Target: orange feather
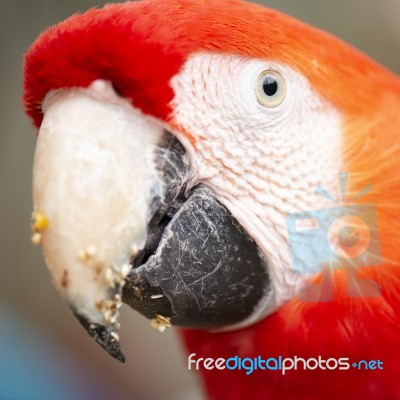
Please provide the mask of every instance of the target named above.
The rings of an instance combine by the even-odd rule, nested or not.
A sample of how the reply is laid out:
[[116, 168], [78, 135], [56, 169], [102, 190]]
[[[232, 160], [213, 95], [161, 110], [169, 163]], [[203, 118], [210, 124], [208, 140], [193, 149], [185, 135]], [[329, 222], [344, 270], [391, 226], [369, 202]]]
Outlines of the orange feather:
[[[356, 359], [380, 358], [385, 366], [383, 371], [296, 371], [282, 377], [279, 371], [256, 371], [249, 377], [242, 371], [208, 371], [203, 374], [211, 399], [361, 399], [400, 399], [400, 384], [397, 371], [400, 358], [400, 164], [400, 79], [363, 54], [335, 37], [278, 12], [238, 0], [148, 0], [140, 3], [112, 5], [103, 10], [75, 16], [44, 33], [28, 54], [26, 60], [26, 90], [25, 99], [29, 113], [40, 125], [41, 111], [36, 109], [49, 89], [78, 85], [87, 86], [93, 78], [111, 79], [119, 91], [148, 113], [169, 121], [171, 91], [166, 83], [179, 69], [190, 54], [199, 51], [238, 54], [244, 56], [278, 61], [287, 64], [303, 73], [318, 93], [340, 111], [344, 119], [343, 171], [350, 174], [350, 194], [354, 194], [368, 183], [375, 189], [361, 201], [375, 204], [378, 210], [383, 262], [381, 266], [359, 269], [358, 278], [371, 278], [380, 284], [381, 295], [374, 298], [349, 298], [346, 291], [347, 281], [354, 278], [344, 270], [318, 276], [308, 294], [318, 293], [319, 283], [332, 279], [333, 301], [324, 303], [293, 299], [273, 315], [254, 326], [242, 330], [218, 334], [190, 331], [184, 333], [190, 351], [204, 357], [258, 356], [345, 357]], [[141, 41], [153, 44], [151, 56], [140, 53], [146, 68], [132, 71], [121, 79], [122, 67], [135, 65], [135, 58], [122, 47], [115, 45], [132, 30], [136, 40], [129, 44], [142, 51]], [[162, 64], [163, 81], [149, 89], [147, 85], [129, 87], [132, 77], [143, 77], [145, 84], [159, 69]], [[100, 63], [98, 70], [93, 66], [102, 54], [98, 45], [100, 28], [105, 30], [104, 41], [109, 44], [107, 58]], [[69, 75], [65, 78], [59, 74], [64, 68]]]

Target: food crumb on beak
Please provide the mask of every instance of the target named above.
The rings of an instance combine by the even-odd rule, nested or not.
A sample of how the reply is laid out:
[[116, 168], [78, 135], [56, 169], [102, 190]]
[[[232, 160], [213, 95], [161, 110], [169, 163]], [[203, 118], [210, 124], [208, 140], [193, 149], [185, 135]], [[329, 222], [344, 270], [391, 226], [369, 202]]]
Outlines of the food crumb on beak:
[[31, 239], [34, 245], [40, 245], [42, 241], [42, 237], [41, 232], [45, 231], [47, 229], [48, 225], [48, 220], [46, 216], [42, 213], [38, 211], [34, 210], [32, 214], [31, 219], [31, 227], [32, 235]]
[[164, 295], [162, 294], [155, 294], [157, 295], [153, 295], [152, 294], [151, 299], [158, 299], [164, 297]]
[[118, 315], [117, 311], [121, 306], [121, 297], [117, 295], [116, 295], [113, 300], [105, 300], [97, 301], [95, 304], [98, 310], [103, 314], [104, 318], [107, 323], [113, 324], [117, 321]]
[[33, 244], [36, 245], [40, 245], [42, 240], [42, 235], [39, 233], [34, 233], [31, 238]]
[[155, 329], [159, 331], [161, 333], [165, 332], [166, 329], [172, 326], [169, 317], [166, 317], [159, 314], [156, 314], [156, 316], [151, 322], [151, 326]]
[[81, 261], [85, 262], [88, 262], [94, 259], [95, 255], [97, 254], [97, 250], [95, 246], [91, 245], [92, 246], [88, 246], [87, 249], [79, 251], [78, 257]]
[[123, 278], [127, 278], [126, 277], [129, 273], [131, 269], [131, 265], [127, 264], [124, 264], [121, 269], [121, 272], [120, 272]]
[[138, 255], [139, 251], [139, 250], [137, 245], [133, 245], [131, 249], [131, 257], [134, 258]]
[[38, 211], [35, 210], [32, 214], [32, 221], [31, 219], [32, 224], [32, 228], [37, 232], [41, 232], [47, 229], [48, 225], [48, 221], [46, 216], [42, 213]]

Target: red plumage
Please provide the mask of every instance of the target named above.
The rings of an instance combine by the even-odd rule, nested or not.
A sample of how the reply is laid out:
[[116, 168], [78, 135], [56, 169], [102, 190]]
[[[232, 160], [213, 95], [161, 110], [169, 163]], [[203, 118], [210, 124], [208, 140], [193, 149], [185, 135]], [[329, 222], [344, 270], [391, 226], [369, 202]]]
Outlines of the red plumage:
[[25, 58], [25, 92], [24, 96], [27, 112], [33, 119], [36, 126], [40, 126], [43, 115], [41, 111], [41, 104], [47, 92], [52, 89], [76, 87], [86, 87], [96, 79], [111, 80], [116, 91], [122, 96], [131, 99], [135, 106], [158, 118], [165, 119], [171, 111], [169, 104], [173, 97], [173, 93], [168, 81], [181, 67], [183, 60], [182, 55], [175, 49], [173, 36], [163, 20], [162, 9], [155, 13], [151, 3], [130, 3], [107, 6], [102, 10], [93, 9], [82, 15], [78, 14], [44, 32], [30, 49]]
[[258, 324], [242, 330], [224, 333], [184, 331], [189, 351], [200, 357], [276, 357], [280, 355], [290, 357], [349, 357], [353, 359], [381, 359], [384, 363], [384, 371], [291, 371], [284, 377], [280, 371], [256, 371], [248, 377], [243, 371], [204, 371], [207, 389], [212, 399], [335, 399], [339, 397], [350, 399], [400, 399], [400, 388], [397, 371], [400, 351], [400, 279], [399, 230], [400, 170], [399, 126], [400, 82], [395, 76], [365, 56], [333, 37], [277, 12], [236, 0], [215, 1], [203, 0], [155, 1], [114, 5], [73, 17], [43, 33], [27, 54], [25, 66], [25, 101], [28, 112], [39, 127], [42, 118], [41, 103], [49, 89], [79, 86], [86, 87], [95, 79], [111, 80], [117, 91], [146, 113], [165, 121], [169, 120], [174, 93], [169, 84], [170, 79], [178, 72], [189, 55], [197, 51], [223, 52], [276, 60], [290, 65], [304, 73], [316, 90], [343, 113], [346, 123], [344, 127], [345, 146], [344, 151], [345, 171], [357, 173], [350, 186], [354, 193], [368, 183], [374, 184], [374, 193], [364, 199], [378, 207], [384, 264], [378, 267], [359, 270], [359, 277], [372, 277], [381, 285], [381, 296], [376, 298], [349, 298], [346, 294], [346, 270], [333, 273], [333, 302], [303, 302], [295, 298], [274, 314]]

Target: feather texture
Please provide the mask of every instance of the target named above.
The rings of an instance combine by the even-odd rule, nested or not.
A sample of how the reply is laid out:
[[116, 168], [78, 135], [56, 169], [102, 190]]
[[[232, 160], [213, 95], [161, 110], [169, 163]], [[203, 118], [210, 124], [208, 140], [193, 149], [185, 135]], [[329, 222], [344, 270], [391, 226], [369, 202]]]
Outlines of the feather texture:
[[358, 51], [334, 37], [278, 12], [238, 0], [148, 0], [143, 2], [118, 4], [76, 15], [44, 32], [25, 56], [25, 103], [28, 112], [38, 127], [42, 119], [41, 105], [47, 92], [52, 89], [89, 85], [95, 79], [110, 80], [118, 92], [147, 114], [168, 121], [172, 112], [171, 101], [174, 95], [169, 82], [190, 55], [203, 50], [278, 61], [302, 72], [322, 97], [328, 99], [344, 116], [344, 171], [350, 174], [349, 198], [367, 184], [373, 184], [373, 192], [359, 201], [376, 204], [378, 211], [383, 263], [379, 266], [363, 268], [358, 271], [358, 285], [362, 278], [371, 278], [380, 284], [381, 295], [374, 298], [351, 298], [346, 294], [348, 271], [331, 271], [332, 275], [318, 276], [310, 289], [309, 295], [319, 290], [321, 282], [332, 278], [333, 293], [331, 302], [309, 302], [293, 299], [277, 312], [258, 324], [242, 330], [223, 333], [187, 331], [183, 333], [189, 351], [200, 357], [269, 357], [286, 356], [364, 359], [381, 359], [384, 363], [384, 371], [292, 371], [284, 377], [279, 371], [256, 371], [249, 377], [242, 371], [204, 371], [205, 384], [211, 399], [329, 399], [344, 398], [393, 399], [400, 398], [397, 364], [400, 359], [400, 209], [400, 82], [397, 77]]

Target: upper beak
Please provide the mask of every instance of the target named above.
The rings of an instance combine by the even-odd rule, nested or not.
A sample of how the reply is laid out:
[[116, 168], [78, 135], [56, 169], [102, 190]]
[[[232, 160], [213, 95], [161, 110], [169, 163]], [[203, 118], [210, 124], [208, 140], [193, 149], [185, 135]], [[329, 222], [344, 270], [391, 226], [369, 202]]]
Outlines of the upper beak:
[[87, 89], [71, 89], [53, 93], [46, 100], [45, 116], [39, 133], [35, 157], [33, 178], [34, 212], [33, 226], [36, 240], [40, 240], [55, 286], [68, 301], [73, 312], [92, 337], [114, 357], [123, 362], [124, 358], [119, 345], [118, 332], [118, 311], [121, 305], [122, 291], [126, 277], [130, 271], [130, 259], [139, 253], [145, 246], [149, 222], [177, 196], [183, 184], [187, 165], [180, 156], [181, 167], [169, 178], [159, 169], [160, 151], [165, 133], [163, 128], [143, 116], [125, 100], [117, 97], [110, 84], [103, 81], [96, 81]]
[[70, 89], [52, 93], [46, 98], [44, 119], [39, 133], [34, 166], [34, 217], [32, 222], [35, 242], [42, 242], [44, 254], [55, 285], [68, 302], [72, 311], [93, 339], [115, 358], [124, 363], [118, 335], [118, 315], [122, 300], [153, 321], [153, 326], [161, 331], [171, 324], [195, 328], [217, 330], [242, 326], [258, 320], [265, 304], [271, 300], [271, 284], [266, 261], [258, 246], [237, 222], [230, 212], [214, 195], [212, 189], [199, 185], [188, 192], [186, 185], [190, 172], [187, 153], [177, 139], [157, 124], [134, 109], [128, 101], [118, 97], [108, 82], [96, 81], [88, 89]]

